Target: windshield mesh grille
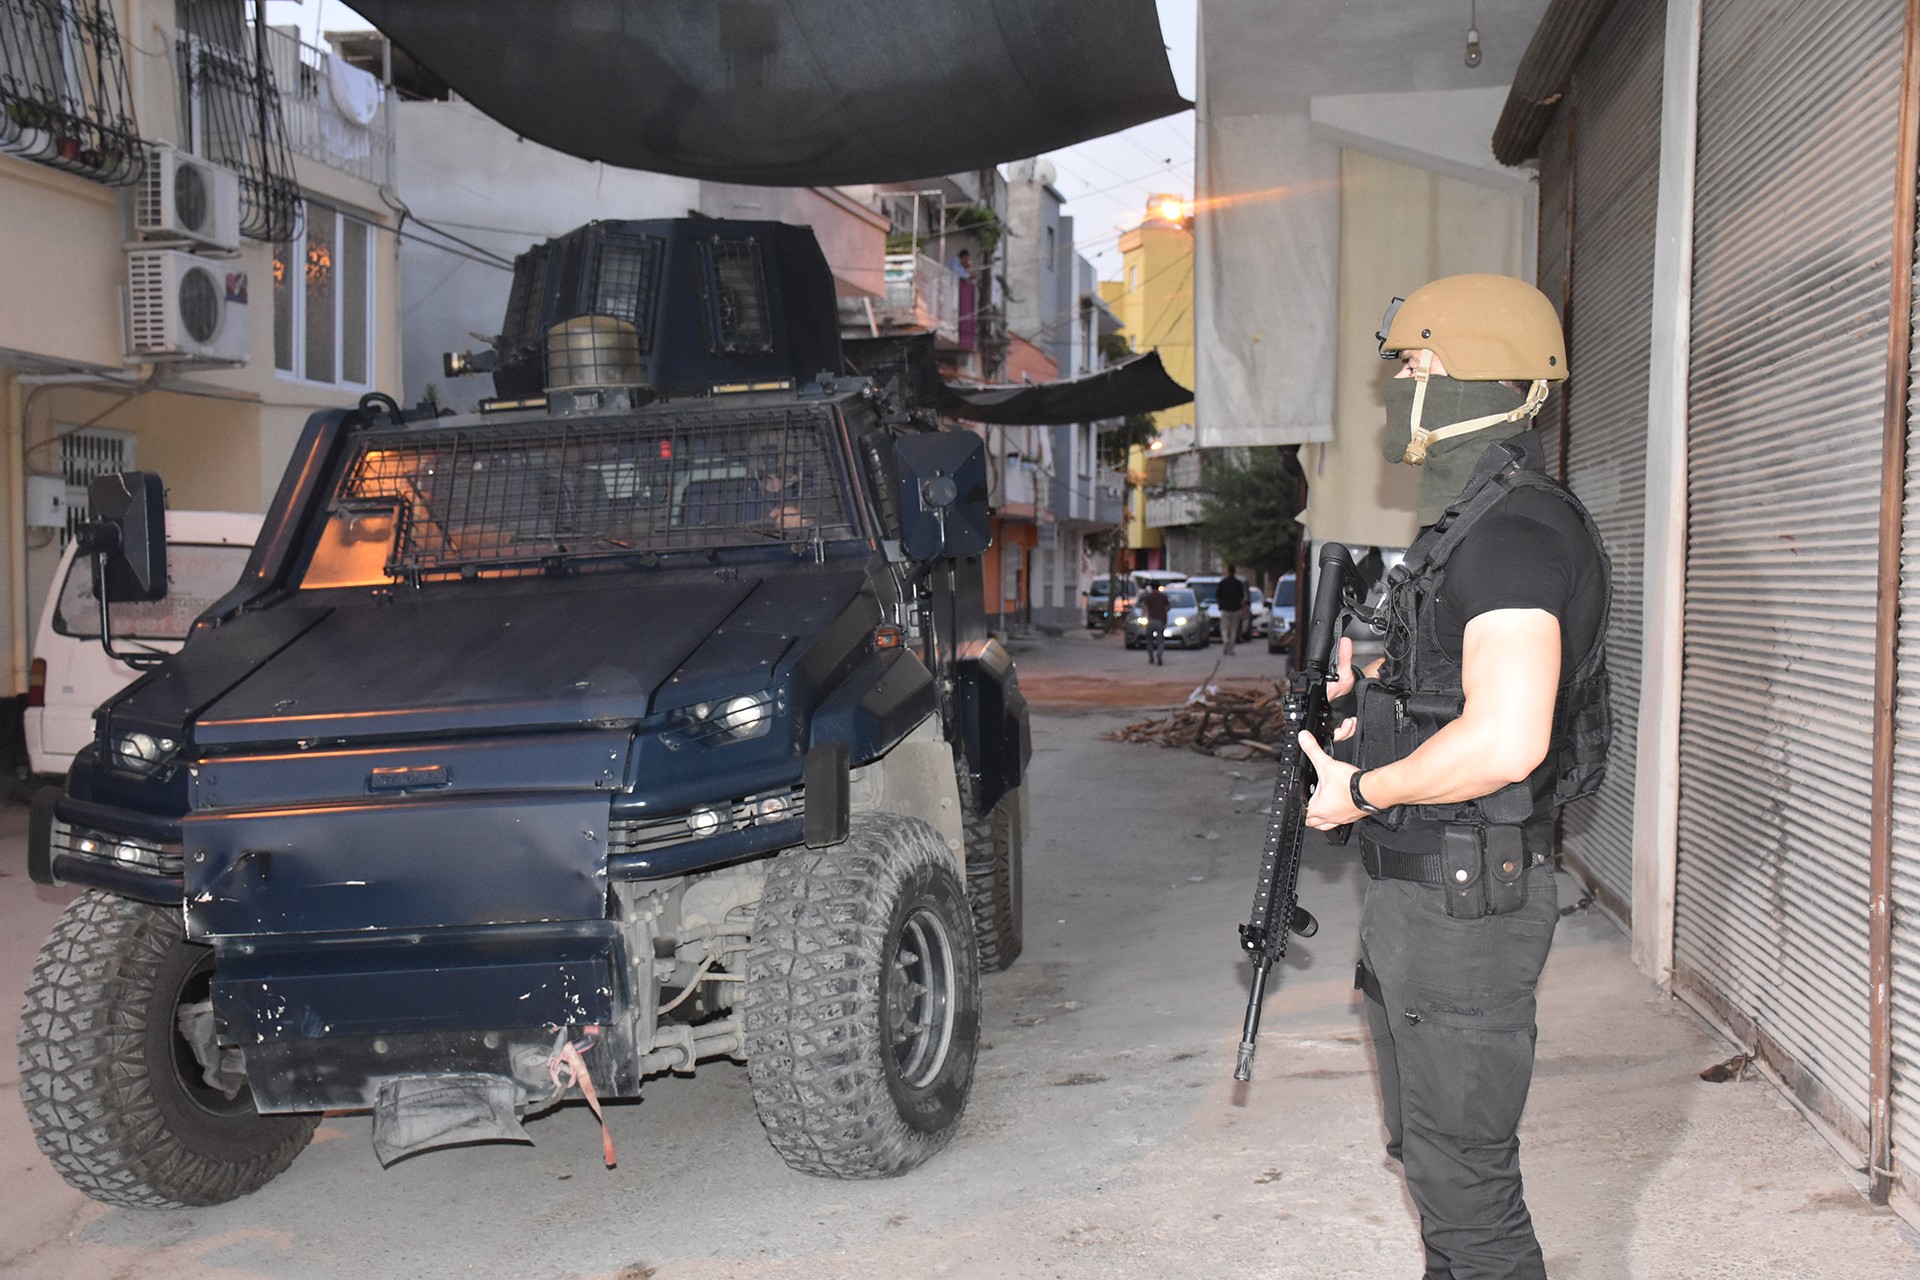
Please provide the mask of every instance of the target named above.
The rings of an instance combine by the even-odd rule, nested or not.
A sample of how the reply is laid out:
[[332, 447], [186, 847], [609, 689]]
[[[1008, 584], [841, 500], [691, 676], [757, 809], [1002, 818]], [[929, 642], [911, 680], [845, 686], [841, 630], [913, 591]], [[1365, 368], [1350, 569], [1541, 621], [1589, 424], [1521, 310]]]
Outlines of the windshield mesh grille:
[[826, 407], [797, 406], [780, 409], [712, 414], [658, 414], [613, 420], [386, 429], [364, 433], [337, 495], [336, 511], [393, 510], [399, 518], [388, 573], [413, 577], [469, 568], [533, 564], [566, 558], [838, 540], [857, 536], [827, 433], [834, 419]]

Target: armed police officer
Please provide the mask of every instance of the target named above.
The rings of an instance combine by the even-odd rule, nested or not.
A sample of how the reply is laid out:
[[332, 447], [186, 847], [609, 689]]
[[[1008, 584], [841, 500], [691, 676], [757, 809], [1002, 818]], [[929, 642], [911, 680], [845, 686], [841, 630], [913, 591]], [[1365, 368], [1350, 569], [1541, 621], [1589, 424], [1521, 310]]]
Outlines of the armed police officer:
[[1391, 1155], [1400, 1160], [1420, 1218], [1430, 1280], [1546, 1275], [1522, 1189], [1516, 1133], [1530, 1083], [1535, 1041], [1535, 988], [1559, 918], [1552, 855], [1554, 810], [1599, 786], [1608, 735], [1603, 644], [1610, 601], [1609, 568], [1597, 528], [1571, 491], [1545, 475], [1541, 440], [1528, 426], [1554, 384], [1568, 376], [1563, 333], [1550, 303], [1536, 288], [1506, 276], [1468, 275], [1434, 281], [1390, 309], [1380, 335], [1382, 355], [1403, 365], [1387, 388], [1387, 456], [1419, 466], [1421, 535], [1392, 575], [1382, 614], [1387, 655], [1360, 681], [1347, 670], [1352, 646], [1342, 640], [1336, 695], [1356, 693], [1358, 766], [1337, 762], [1302, 735], [1319, 777], [1307, 823], [1324, 830], [1355, 822], [1369, 885], [1362, 916], [1360, 982], [1376, 1056]]

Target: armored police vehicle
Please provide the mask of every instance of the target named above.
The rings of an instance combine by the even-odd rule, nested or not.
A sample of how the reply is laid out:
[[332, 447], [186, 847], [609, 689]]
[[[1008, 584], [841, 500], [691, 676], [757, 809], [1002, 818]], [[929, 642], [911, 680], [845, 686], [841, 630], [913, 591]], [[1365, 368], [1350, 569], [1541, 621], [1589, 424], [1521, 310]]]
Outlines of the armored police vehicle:
[[[34, 807], [29, 863], [36, 882], [82, 886], [35, 967], [20, 1033], [21, 1091], [41, 1148], [70, 1182], [101, 1201], [136, 1206], [206, 1205], [249, 1193], [289, 1166], [327, 1109], [369, 1109], [383, 1162], [446, 1143], [525, 1138], [519, 1121], [568, 1097], [633, 1096], [649, 1076], [742, 1060], [770, 1143], [792, 1167], [836, 1178], [886, 1177], [916, 1167], [948, 1141], [968, 1100], [979, 1039], [979, 974], [1016, 956], [1028, 717], [1007, 652], [984, 629], [980, 556], [987, 543], [987, 478], [979, 439], [915, 408], [908, 383], [846, 373], [829, 270], [809, 230], [769, 223], [676, 220], [598, 223], [532, 249], [517, 262], [505, 330], [490, 350], [449, 362], [493, 371], [497, 397], [468, 417], [404, 411], [381, 395], [310, 419], [238, 587], [197, 618], [187, 643], [98, 710], [94, 741]], [[161, 483], [131, 472], [97, 482], [90, 539], [101, 606], [165, 595]]]

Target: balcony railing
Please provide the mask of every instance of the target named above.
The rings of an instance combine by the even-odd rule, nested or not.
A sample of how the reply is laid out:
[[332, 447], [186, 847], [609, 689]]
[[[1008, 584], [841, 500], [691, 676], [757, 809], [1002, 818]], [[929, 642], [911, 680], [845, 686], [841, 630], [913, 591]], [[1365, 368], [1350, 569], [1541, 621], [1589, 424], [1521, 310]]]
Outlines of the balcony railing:
[[1202, 512], [1202, 494], [1191, 490], [1170, 490], [1156, 496], [1149, 496], [1145, 505], [1145, 521], [1149, 528], [1163, 528], [1190, 525], [1200, 519]]
[[921, 330], [930, 330], [951, 347], [959, 344], [960, 299], [959, 276], [931, 258], [917, 253], [887, 254], [884, 260], [885, 294], [881, 309], [883, 322]]
[[1110, 525], [1119, 524], [1124, 518], [1125, 474], [1120, 471], [1103, 471], [1098, 474], [1094, 493], [1095, 503], [1093, 518], [1095, 522]]
[[103, 4], [6, 2], [0, 4], [0, 153], [16, 155], [110, 185], [129, 185], [141, 177], [146, 149], [131, 118], [125, 57], [110, 6]]
[[393, 108], [391, 98], [376, 78], [335, 58], [329, 51], [303, 41], [292, 29], [269, 27], [265, 41], [269, 66], [280, 92], [289, 146], [294, 152], [377, 185], [391, 185], [394, 148]]

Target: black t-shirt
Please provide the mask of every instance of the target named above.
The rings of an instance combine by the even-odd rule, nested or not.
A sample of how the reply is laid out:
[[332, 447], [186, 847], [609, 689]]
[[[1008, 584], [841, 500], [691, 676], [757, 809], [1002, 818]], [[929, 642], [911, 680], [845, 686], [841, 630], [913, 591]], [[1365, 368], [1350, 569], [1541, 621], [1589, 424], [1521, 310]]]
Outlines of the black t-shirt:
[[1234, 611], [1245, 607], [1247, 602], [1247, 591], [1244, 582], [1235, 576], [1227, 576], [1219, 581], [1216, 591], [1216, 602], [1222, 611]]
[[1465, 624], [1482, 613], [1511, 608], [1543, 609], [1560, 620], [1562, 650], [1561, 681], [1567, 679], [1592, 646], [1603, 622], [1605, 584], [1604, 561], [1578, 512], [1560, 497], [1538, 488], [1518, 488], [1470, 529], [1450, 559], [1435, 608], [1434, 627], [1440, 645], [1456, 662], [1462, 655]]

